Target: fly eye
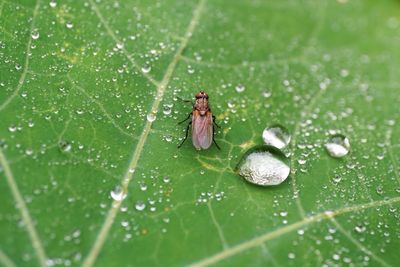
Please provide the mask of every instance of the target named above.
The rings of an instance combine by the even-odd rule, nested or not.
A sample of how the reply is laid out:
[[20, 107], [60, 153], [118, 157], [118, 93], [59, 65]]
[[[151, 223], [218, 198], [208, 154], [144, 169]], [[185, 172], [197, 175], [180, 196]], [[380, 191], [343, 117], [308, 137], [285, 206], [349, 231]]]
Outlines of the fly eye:
[[210, 98], [207, 96], [209, 95], [205, 96], [206, 99]]

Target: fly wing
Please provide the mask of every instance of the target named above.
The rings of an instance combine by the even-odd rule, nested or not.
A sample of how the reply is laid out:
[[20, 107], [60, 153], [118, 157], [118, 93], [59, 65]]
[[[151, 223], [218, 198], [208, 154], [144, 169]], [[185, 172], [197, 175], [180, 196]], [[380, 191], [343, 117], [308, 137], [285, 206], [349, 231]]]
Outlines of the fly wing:
[[199, 111], [195, 111], [192, 120], [192, 141], [195, 148], [199, 150], [202, 149], [206, 149], [210, 147], [212, 143], [213, 137], [213, 121], [211, 112], [207, 112], [205, 116], [200, 116]]

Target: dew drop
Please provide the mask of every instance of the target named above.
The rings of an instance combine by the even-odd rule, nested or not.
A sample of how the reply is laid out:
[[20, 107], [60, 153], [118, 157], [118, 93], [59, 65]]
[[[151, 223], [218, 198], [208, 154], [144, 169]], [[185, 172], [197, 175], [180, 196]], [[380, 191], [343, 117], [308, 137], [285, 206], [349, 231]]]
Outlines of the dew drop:
[[273, 146], [279, 149], [283, 149], [284, 148], [290, 143], [291, 137], [288, 130], [284, 127], [278, 124], [265, 128], [262, 135], [265, 144]]
[[116, 186], [115, 189], [110, 192], [110, 196], [116, 201], [121, 201], [125, 199], [127, 195], [120, 186]]
[[240, 175], [249, 182], [258, 185], [264, 186], [277, 185], [281, 183], [286, 180], [290, 172], [289, 161], [281, 151], [274, 147], [264, 145], [266, 146], [258, 146], [250, 149], [243, 157], [239, 163], [237, 169]]
[[67, 28], [70, 29], [74, 27], [72, 26], [74, 26], [72, 22], [67, 22], [66, 25]]
[[238, 84], [235, 88], [236, 92], [241, 93], [245, 91], [245, 86], [241, 84]]
[[117, 49], [118, 49], [120, 50], [124, 48], [124, 44], [120, 42], [119, 41], [116, 45]]
[[187, 71], [189, 74], [193, 74], [195, 71], [191, 65], [188, 65], [187, 70]]
[[21, 70], [22, 68], [22, 66], [21, 65], [17, 63], [16, 65], [15, 63], [15, 69], [17, 70]]
[[65, 141], [60, 141], [59, 146], [60, 150], [63, 152], [70, 152], [72, 148], [72, 146], [69, 142]]
[[55, 8], [57, 5], [56, 0], [51, 0], [49, 4], [51, 6], [49, 7]]
[[151, 113], [147, 114], [147, 120], [150, 122], [154, 122], [156, 119], [156, 115], [154, 113]]
[[361, 233], [365, 232], [366, 231], [366, 227], [363, 225], [358, 225], [354, 228], [356, 232]]
[[325, 147], [330, 156], [334, 157], [335, 158], [339, 158], [343, 157], [349, 153], [350, 147], [349, 139], [343, 135], [339, 134], [332, 135], [329, 139], [328, 143], [325, 144]]
[[31, 34], [32, 39], [37, 40], [38, 39], [40, 35], [38, 31], [36, 29], [32, 31]]
[[271, 97], [272, 93], [269, 91], [266, 90], [262, 92], [262, 96], [265, 98], [267, 98]]
[[141, 69], [143, 73], [149, 73], [151, 70], [151, 66], [147, 65], [146, 65], [141, 68]]
[[137, 201], [135, 205], [135, 209], [139, 211], [143, 211], [145, 209], [146, 205], [143, 201]]

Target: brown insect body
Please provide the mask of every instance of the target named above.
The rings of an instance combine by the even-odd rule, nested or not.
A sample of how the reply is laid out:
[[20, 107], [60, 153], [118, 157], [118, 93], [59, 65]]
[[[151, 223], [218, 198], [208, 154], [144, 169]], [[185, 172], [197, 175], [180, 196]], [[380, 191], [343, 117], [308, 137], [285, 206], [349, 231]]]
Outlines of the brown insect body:
[[219, 147], [214, 139], [214, 125], [218, 126], [215, 122], [215, 118], [212, 113], [209, 105], [208, 96], [204, 91], [201, 91], [195, 95], [196, 99], [195, 103], [193, 104], [193, 108], [192, 113], [188, 114], [188, 118], [179, 123], [182, 123], [189, 119], [192, 115], [192, 121], [188, 124], [186, 132], [186, 136], [182, 143], [177, 147], [180, 147], [186, 140], [188, 136], [188, 132], [190, 124], [192, 125], [192, 142], [194, 147], [198, 150], [204, 149], [208, 149], [212, 144], [213, 141], [219, 150]]

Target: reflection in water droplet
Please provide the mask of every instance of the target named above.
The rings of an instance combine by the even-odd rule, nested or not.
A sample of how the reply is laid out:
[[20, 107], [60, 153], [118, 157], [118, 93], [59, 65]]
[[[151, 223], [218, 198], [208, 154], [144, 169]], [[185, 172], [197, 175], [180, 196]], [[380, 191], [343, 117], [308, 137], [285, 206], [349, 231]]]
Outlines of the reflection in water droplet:
[[116, 201], [121, 201], [126, 198], [127, 194], [124, 192], [120, 186], [116, 186], [115, 189], [110, 192], [110, 196]]
[[279, 149], [282, 149], [286, 147], [289, 143], [291, 139], [291, 136], [286, 128], [280, 125], [274, 125], [264, 129], [262, 136], [265, 144], [273, 146]]
[[288, 178], [290, 172], [289, 161], [281, 151], [271, 146], [259, 146], [249, 150], [244, 156], [239, 163], [237, 169], [240, 175], [244, 178], [251, 183], [263, 186], [278, 185]]
[[334, 157], [335, 158], [339, 158], [343, 157], [349, 153], [350, 148], [350, 144], [348, 138], [340, 134], [336, 134], [332, 136], [331, 136], [329, 140], [325, 145], [325, 147], [330, 156]]

